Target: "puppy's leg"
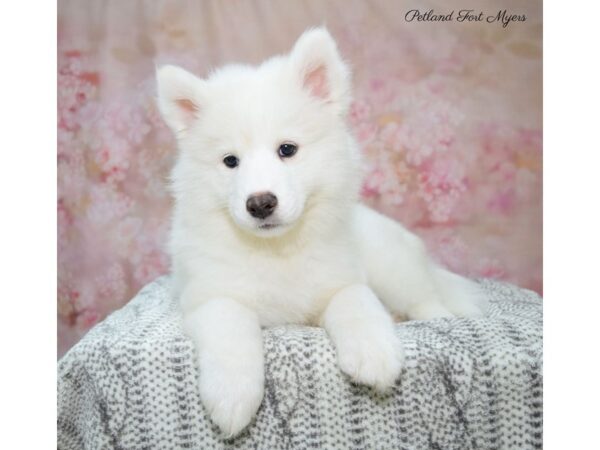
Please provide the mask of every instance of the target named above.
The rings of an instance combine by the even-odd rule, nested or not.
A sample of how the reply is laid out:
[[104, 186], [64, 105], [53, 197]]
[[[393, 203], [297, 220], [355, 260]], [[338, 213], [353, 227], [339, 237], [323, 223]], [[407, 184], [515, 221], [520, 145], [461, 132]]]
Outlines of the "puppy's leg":
[[424, 320], [443, 317], [480, 315], [485, 306], [485, 299], [474, 282], [440, 268], [431, 260], [421, 239], [404, 228], [398, 223], [363, 206], [357, 206], [355, 220], [357, 240], [366, 272], [369, 284], [391, 312], [407, 315], [411, 319]]
[[264, 362], [262, 334], [257, 315], [251, 310], [229, 298], [215, 298], [202, 304], [184, 316], [184, 327], [187, 334], [192, 338], [197, 350], [200, 369], [200, 396], [214, 423], [216, 423], [225, 435], [232, 436], [238, 433], [250, 423], [261, 403], [264, 391]]
[[391, 387], [399, 375], [402, 367], [403, 351], [401, 344], [395, 333], [393, 320], [370, 288], [365, 285], [357, 284], [346, 287], [333, 296], [321, 319], [322, 324], [330, 336], [336, 348], [340, 369], [358, 382], [373, 386], [381, 390]]

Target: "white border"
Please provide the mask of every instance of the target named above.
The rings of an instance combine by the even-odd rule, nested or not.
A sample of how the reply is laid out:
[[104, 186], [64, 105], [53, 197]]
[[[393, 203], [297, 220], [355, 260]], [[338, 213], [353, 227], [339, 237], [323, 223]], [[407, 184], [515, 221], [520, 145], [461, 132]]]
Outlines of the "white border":
[[0, 28], [0, 100], [1, 174], [0, 203], [2, 211], [0, 239], [2, 286], [1, 338], [2, 346], [2, 361], [0, 401], [3, 410], [0, 448], [11, 449], [21, 448], [42, 449], [56, 447], [56, 190], [56, 3], [51, 1], [27, 2], [10, 1], [1, 4], [2, 24]]
[[544, 6], [544, 250], [544, 367], [544, 448], [549, 449], [590, 449], [597, 445], [599, 431], [598, 360], [600, 356], [598, 349], [600, 322], [598, 318], [598, 305], [600, 301], [600, 238], [600, 98], [598, 94], [600, 82], [599, 48], [600, 38], [600, 9], [597, 2], [589, 2], [585, 5], [571, 3], [547, 2]]
[[[548, 449], [590, 448], [598, 439], [598, 331], [600, 230], [600, 113], [599, 82], [600, 9], [595, 1], [585, 5], [547, 3], [544, 8], [544, 216], [545, 344], [544, 447]], [[0, 79], [0, 120], [2, 132], [2, 231], [0, 235], [3, 310], [0, 314], [3, 352], [1, 391], [4, 424], [0, 439], [2, 448], [55, 448], [56, 436], [56, 65], [56, 3], [41, 1], [32, 6], [31, 2], [6, 2], [2, 7], [3, 25], [0, 30], [2, 64]]]

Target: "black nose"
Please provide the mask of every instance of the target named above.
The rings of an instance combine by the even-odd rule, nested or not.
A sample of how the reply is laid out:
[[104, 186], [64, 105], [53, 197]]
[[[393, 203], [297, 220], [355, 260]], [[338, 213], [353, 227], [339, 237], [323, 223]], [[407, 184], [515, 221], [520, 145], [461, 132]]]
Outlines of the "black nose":
[[277, 198], [273, 193], [267, 192], [268, 193], [263, 193], [251, 195], [248, 199], [246, 203], [246, 207], [249, 213], [254, 217], [258, 218], [263, 219], [267, 217], [272, 214], [275, 209], [277, 205]]

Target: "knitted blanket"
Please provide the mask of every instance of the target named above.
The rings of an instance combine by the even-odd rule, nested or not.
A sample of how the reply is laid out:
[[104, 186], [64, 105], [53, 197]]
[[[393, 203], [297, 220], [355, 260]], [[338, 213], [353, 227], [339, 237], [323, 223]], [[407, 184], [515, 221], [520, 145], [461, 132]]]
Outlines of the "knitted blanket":
[[380, 394], [370, 388], [352, 383], [338, 368], [333, 346], [324, 329], [301, 326], [283, 326], [264, 330], [266, 387], [264, 399], [256, 418], [243, 433], [232, 439], [224, 439], [208, 417], [200, 401], [197, 384], [197, 371], [192, 343], [183, 335], [177, 302], [169, 295], [169, 278], [163, 277], [145, 287], [131, 302], [96, 326], [58, 362], [58, 449], [65, 449], [371, 449], [526, 449], [542, 447], [542, 301], [536, 293], [506, 284], [487, 280], [479, 280], [490, 301], [490, 310], [485, 318], [413, 321], [397, 324], [397, 332], [405, 346], [405, 367], [392, 392]]

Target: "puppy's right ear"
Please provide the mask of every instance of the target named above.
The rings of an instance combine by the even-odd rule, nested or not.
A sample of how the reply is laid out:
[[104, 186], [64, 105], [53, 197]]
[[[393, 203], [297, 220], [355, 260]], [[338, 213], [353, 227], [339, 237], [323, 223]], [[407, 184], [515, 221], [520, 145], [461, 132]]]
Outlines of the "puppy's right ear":
[[204, 81], [187, 71], [179, 67], [171, 65], [166, 65], [157, 69], [156, 74], [157, 81], [158, 107], [165, 121], [175, 134], [177, 135], [188, 130], [198, 117], [201, 110], [201, 98], [204, 85]]

